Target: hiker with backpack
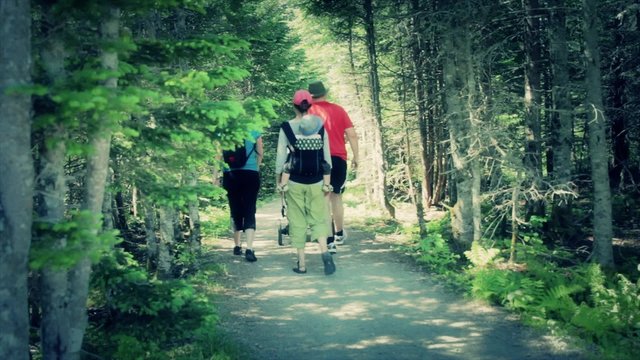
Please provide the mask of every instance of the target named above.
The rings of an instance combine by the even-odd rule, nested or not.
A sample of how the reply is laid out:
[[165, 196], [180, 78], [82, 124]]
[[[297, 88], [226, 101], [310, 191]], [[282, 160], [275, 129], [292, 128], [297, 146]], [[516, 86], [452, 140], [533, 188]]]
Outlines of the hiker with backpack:
[[327, 90], [321, 81], [316, 81], [309, 84], [308, 88], [313, 98], [313, 105], [308, 112], [322, 118], [330, 143], [332, 164], [331, 181], [333, 189], [329, 197], [331, 215], [328, 221], [333, 220], [334, 230], [328, 239], [328, 248], [331, 253], [337, 253], [336, 245], [343, 245], [347, 235], [344, 229], [344, 208], [342, 196], [345, 190], [347, 175], [347, 156], [346, 141], [349, 142], [352, 154], [351, 166], [353, 170], [357, 169], [359, 156], [358, 135], [348, 114], [340, 105], [327, 101]]
[[245, 259], [250, 262], [257, 261], [253, 247], [256, 227], [256, 206], [260, 182], [259, 168], [263, 157], [263, 141], [260, 133], [256, 131], [251, 131], [251, 139], [244, 140], [243, 146], [238, 146], [232, 150], [223, 151], [224, 169], [222, 185], [227, 194], [234, 233], [233, 237], [235, 245], [233, 251], [233, 255], [243, 255], [241, 236], [243, 231], [246, 236], [246, 242]]
[[[331, 169], [331, 158], [328, 138], [325, 133], [322, 121], [319, 117], [307, 114], [312, 102], [311, 94], [305, 90], [299, 90], [294, 94], [293, 103], [296, 117], [282, 124], [279, 134], [276, 161], [276, 181], [278, 191], [284, 192], [287, 204], [287, 215], [289, 222], [289, 234], [292, 246], [297, 250], [298, 262], [293, 271], [299, 274], [307, 273], [305, 253], [307, 227], [311, 229], [311, 239], [317, 239], [320, 248], [325, 274], [329, 275], [334, 273], [336, 268], [330, 253], [327, 248], [326, 241], [330, 231], [325, 197], [332, 191], [329, 175], [323, 174]], [[289, 180], [283, 183], [283, 178]]]

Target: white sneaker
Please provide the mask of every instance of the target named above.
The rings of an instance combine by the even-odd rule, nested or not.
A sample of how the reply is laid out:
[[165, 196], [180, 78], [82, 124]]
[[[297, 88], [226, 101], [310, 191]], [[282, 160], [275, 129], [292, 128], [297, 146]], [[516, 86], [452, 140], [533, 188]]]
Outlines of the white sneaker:
[[346, 232], [343, 228], [343, 234], [342, 236], [336, 235], [334, 235], [334, 242], [338, 245], [343, 245], [345, 240], [347, 236]]
[[330, 242], [327, 246], [328, 250], [329, 253], [333, 254], [337, 253], [337, 248], [335, 242], [331, 243]]

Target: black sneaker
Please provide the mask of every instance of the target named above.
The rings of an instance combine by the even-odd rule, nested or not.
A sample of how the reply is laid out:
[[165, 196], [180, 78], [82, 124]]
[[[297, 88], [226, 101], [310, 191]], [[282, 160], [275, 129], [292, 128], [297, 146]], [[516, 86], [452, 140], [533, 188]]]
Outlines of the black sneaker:
[[235, 246], [233, 250], [233, 254], [236, 255], [242, 255], [242, 248], [239, 246]]
[[257, 259], [255, 255], [253, 250], [249, 249], [248, 248], [245, 252], [245, 256], [246, 260], [250, 262], [254, 262], [258, 260]]
[[324, 269], [325, 275], [329, 275], [333, 274], [336, 270], [336, 268], [331, 255], [329, 252], [325, 252], [327, 253], [322, 254], [322, 258], [324, 265]]

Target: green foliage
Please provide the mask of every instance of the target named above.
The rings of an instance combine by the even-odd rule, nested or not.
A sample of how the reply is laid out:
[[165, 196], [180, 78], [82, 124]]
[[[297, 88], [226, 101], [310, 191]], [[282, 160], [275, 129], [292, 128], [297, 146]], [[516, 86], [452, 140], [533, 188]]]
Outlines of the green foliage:
[[35, 221], [33, 225], [35, 234], [30, 253], [30, 269], [38, 270], [44, 267], [48, 267], [68, 269], [87, 256], [94, 262], [98, 260], [106, 253], [110, 252], [114, 245], [121, 241], [116, 230], [108, 231], [102, 231], [101, 215], [82, 210], [73, 212], [70, 219], [54, 223]]
[[596, 264], [585, 264], [572, 269], [563, 269], [550, 262], [543, 262], [528, 258], [526, 271], [515, 271], [507, 269], [485, 268], [473, 271], [471, 292], [476, 297], [500, 304], [520, 312], [532, 323], [563, 328], [569, 332], [591, 341], [599, 346], [604, 358], [627, 358], [640, 348], [638, 332], [640, 315], [640, 291], [637, 283], [632, 283], [624, 276], [620, 274], [609, 280]]
[[470, 250], [464, 252], [465, 257], [477, 268], [484, 268], [491, 264], [494, 260], [499, 254], [500, 250], [495, 248], [491, 248], [485, 249], [481, 244], [477, 242], [473, 242]]
[[448, 217], [437, 221], [432, 221], [427, 224], [427, 237], [418, 241], [416, 248], [419, 262], [426, 265], [428, 269], [437, 273], [442, 274], [448, 273], [452, 271], [460, 258], [460, 256], [452, 251], [445, 237]]
[[143, 268], [139, 267], [131, 255], [123, 251], [117, 251], [105, 258], [95, 267], [92, 280], [91, 306], [96, 313], [105, 314], [99, 320], [93, 321], [88, 335], [90, 348], [106, 357], [121, 359], [169, 359], [167, 352], [191, 342], [206, 338], [205, 334], [214, 330], [217, 319], [212, 304], [192, 286], [183, 280], [163, 281], [151, 279]]

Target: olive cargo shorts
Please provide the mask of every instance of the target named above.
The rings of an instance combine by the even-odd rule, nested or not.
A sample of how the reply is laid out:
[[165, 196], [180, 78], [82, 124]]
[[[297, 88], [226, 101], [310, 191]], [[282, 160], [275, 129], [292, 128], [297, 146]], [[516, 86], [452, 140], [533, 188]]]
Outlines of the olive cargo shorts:
[[328, 215], [328, 210], [327, 203], [324, 192], [322, 190], [322, 183], [310, 184], [303, 184], [289, 181], [288, 185], [289, 189], [286, 193], [287, 209], [287, 215], [289, 222], [289, 234], [292, 246], [297, 249], [305, 248], [307, 226], [311, 229], [311, 239], [314, 240], [321, 238], [326, 238], [330, 232], [327, 219]]

